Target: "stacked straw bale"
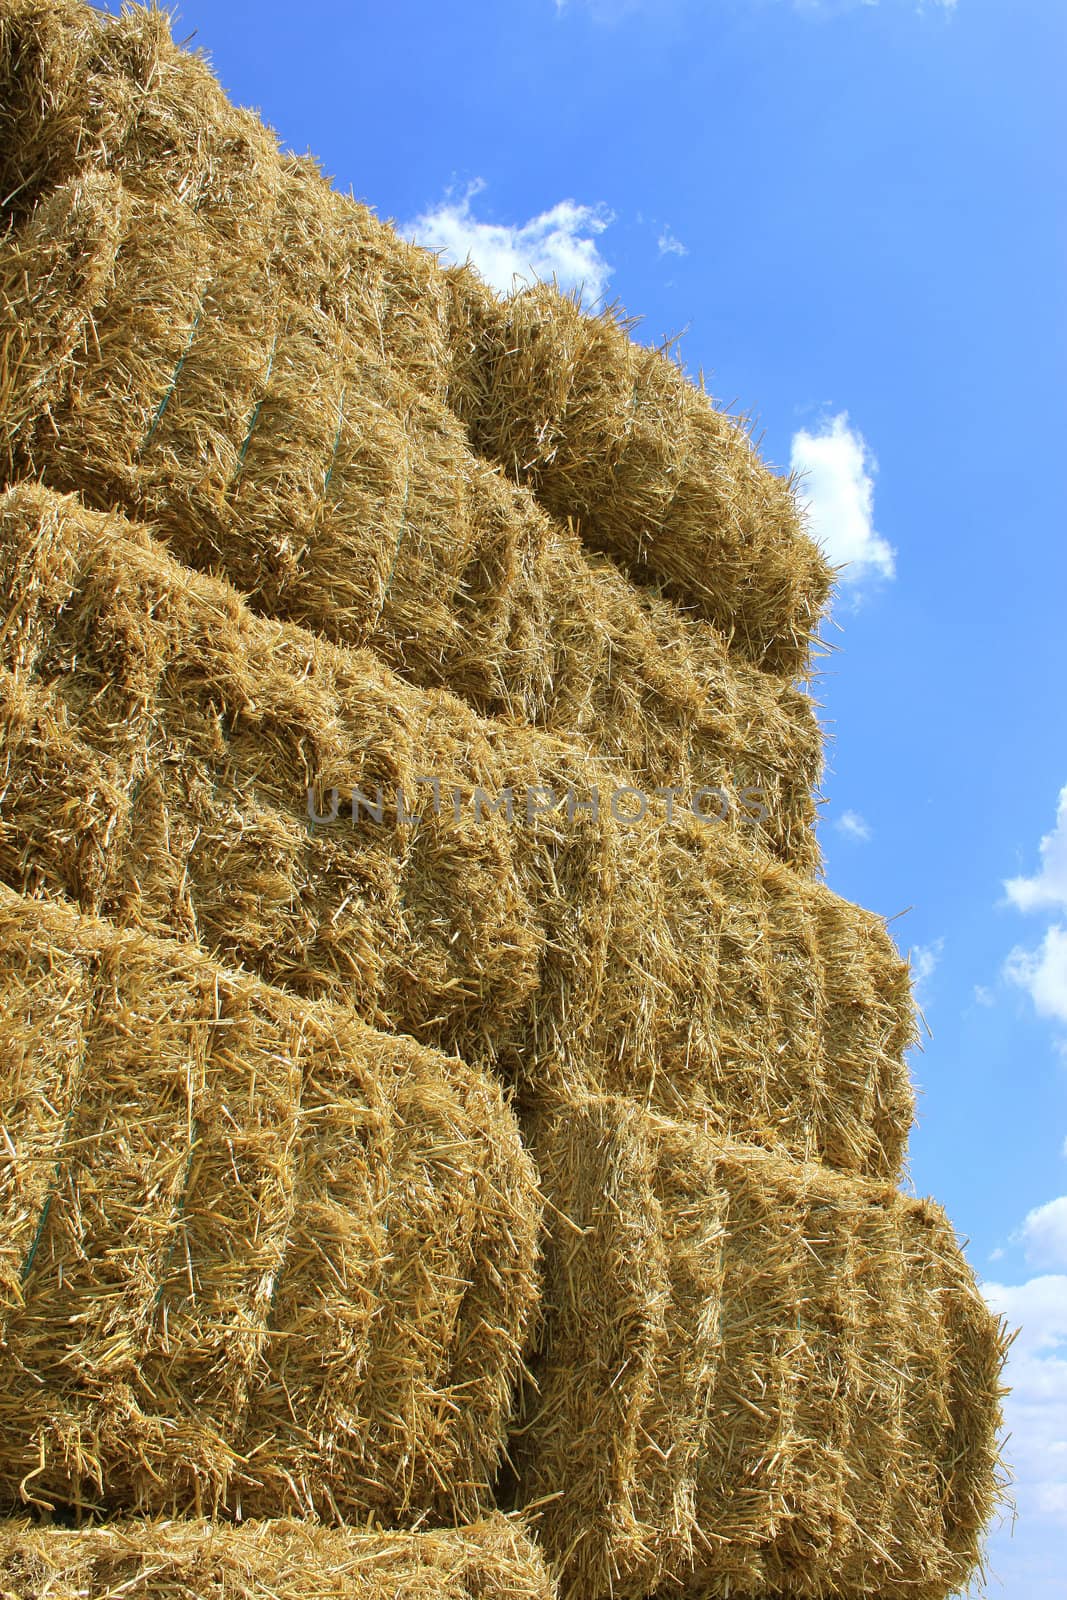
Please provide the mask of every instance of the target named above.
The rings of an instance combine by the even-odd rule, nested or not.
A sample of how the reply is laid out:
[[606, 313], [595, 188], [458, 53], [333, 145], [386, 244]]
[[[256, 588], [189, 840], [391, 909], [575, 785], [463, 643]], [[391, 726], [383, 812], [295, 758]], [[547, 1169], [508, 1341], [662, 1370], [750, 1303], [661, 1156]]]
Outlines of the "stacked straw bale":
[[503, 463], [558, 518], [575, 518], [586, 543], [614, 555], [638, 581], [659, 583], [715, 623], [739, 653], [776, 673], [802, 672], [830, 589], [830, 568], [804, 533], [790, 483], [774, 476], [761, 464], [744, 425], [716, 409], [662, 353], [630, 340], [632, 327], [610, 310], [594, 318], [546, 284], [515, 294], [505, 301], [474, 292], [470, 273], [456, 299], [469, 319], [456, 333], [449, 403], [468, 426], [476, 450]]
[[[308, 1517], [303, 1523], [114, 1522], [79, 1532], [0, 1526], [0, 1596], [340, 1596], [548, 1599], [552, 1581], [514, 1520], [431, 1534], [328, 1531], [321, 1522], [458, 1523], [510, 1501], [527, 1508], [568, 1600], [791, 1595], [796, 1600], [940, 1600], [971, 1578], [994, 1497], [1002, 1339], [940, 1210], [897, 1192], [913, 1110], [905, 1054], [916, 1033], [908, 975], [882, 922], [819, 884], [813, 798], [823, 758], [808, 673], [831, 572], [804, 532], [790, 483], [763, 468], [747, 435], [612, 312], [593, 318], [543, 284], [500, 300], [467, 268], [442, 271], [227, 100], [204, 62], [174, 47], [165, 15], [133, 7], [111, 18], [75, 0], [0, 0], [0, 1071], [7, 1089], [0, 1195], [0, 1496], [46, 1514]], [[719, 787], [727, 820], [699, 822], [688, 801]], [[651, 797], [640, 816], [608, 805], [622, 787]]]
[[[744, 656], [786, 675], [802, 669], [829, 590], [830, 570], [801, 529], [789, 486], [763, 468], [742, 426], [717, 412], [669, 361], [632, 343], [614, 317], [591, 320], [551, 289], [514, 297], [503, 305], [470, 274], [452, 274], [415, 319], [432, 367], [439, 351], [447, 366], [447, 398], [482, 450], [532, 482], [554, 515], [579, 519], [583, 538], [669, 585], [716, 623]], [[248, 290], [247, 313], [274, 349], [277, 307], [255, 282], [265, 267], [305, 296], [320, 270], [330, 282], [354, 246], [330, 239], [284, 266], [286, 246], [307, 237], [309, 214], [321, 236], [339, 215], [341, 236], [352, 213], [316, 199], [307, 166], [280, 161], [275, 143], [254, 118], [231, 107], [204, 64], [174, 48], [163, 18], [136, 11], [116, 25], [70, 0], [7, 0], [0, 42], [0, 85], [7, 81], [7, 157], [0, 169], [0, 187], [23, 215], [46, 188], [94, 164], [120, 172], [152, 203], [174, 198], [212, 233], [239, 242], [244, 268], [232, 291]], [[412, 343], [411, 304], [426, 281], [406, 248], [387, 296], [398, 309], [389, 322], [373, 314], [382, 290], [382, 273], [370, 272], [371, 301], [352, 319], [344, 282], [326, 299], [332, 314], [377, 336], [384, 350], [395, 333], [405, 351]], [[262, 380], [256, 337], [226, 392], [234, 407], [248, 402], [242, 379]], [[198, 275], [190, 272], [177, 292], [192, 296]], [[447, 357], [441, 349], [441, 322], [447, 324]]]
[[543, 1505], [540, 1533], [561, 1574], [562, 1595], [889, 1595], [931, 1600], [968, 1583], [993, 1502], [1002, 1339], [942, 1212], [931, 1202], [720, 1140], [651, 1113], [631, 1100], [603, 1097], [541, 1106], [526, 1126], [550, 1205], [541, 1355], [516, 1444], [521, 1498]]
[[0, 1524], [0, 1595], [5, 1600], [182, 1600], [320, 1600], [554, 1600], [554, 1588], [537, 1548], [517, 1522], [497, 1516], [456, 1530], [410, 1533], [369, 1533], [323, 1527], [291, 1520], [225, 1525], [199, 1520], [180, 1522], [126, 1521], [76, 1532], [21, 1523]]
[[250, 262], [261, 255], [265, 229], [273, 230], [283, 248], [271, 262], [274, 272], [407, 376], [419, 392], [441, 399], [447, 389], [453, 289], [428, 252], [404, 242], [365, 207], [334, 191], [312, 159], [284, 152], [257, 117], [231, 104], [203, 59], [174, 45], [166, 13], [132, 6], [113, 18], [77, 0], [4, 0], [0, 20], [0, 202], [13, 220], [28, 216], [46, 191], [96, 168], [119, 173], [143, 196], [184, 203], [191, 217], [205, 223], [213, 242], [247, 247]]
[[411, 682], [449, 687], [483, 711], [506, 713], [582, 739], [648, 787], [680, 781], [763, 791], [763, 839], [784, 860], [810, 870], [816, 863], [812, 791], [821, 773], [821, 740], [810, 695], [734, 656], [716, 630], [624, 580], [611, 562], [589, 556], [572, 530], [553, 523], [530, 497], [472, 454], [460, 424], [436, 403], [409, 388], [378, 352], [276, 278], [273, 253], [251, 261], [240, 239], [219, 246], [185, 204], [136, 195], [109, 173], [91, 173], [49, 192], [13, 237], [0, 277], [0, 291], [11, 326], [4, 418], [9, 479], [30, 474], [151, 521], [180, 560], [225, 573], [263, 611], [311, 626], [342, 642], [372, 646]]
[[344, 1008], [305, 1002], [213, 963], [193, 948], [145, 938], [0, 889], [0, 1031], [6, 1152], [0, 1182], [0, 1494], [7, 1503], [81, 1508], [415, 1519], [469, 1517], [492, 1505], [491, 1493], [533, 1299], [539, 1207], [536, 1176], [498, 1088], [460, 1062], [365, 1028]]
[[[725, 826], [661, 812], [627, 825], [610, 814], [611, 776], [593, 758], [533, 729], [479, 718], [457, 698], [407, 687], [370, 652], [345, 651], [301, 630], [256, 617], [229, 586], [179, 567], [142, 531], [36, 486], [0, 499], [0, 598], [12, 622], [0, 647], [0, 878], [16, 889], [67, 894], [86, 909], [156, 933], [193, 939], [295, 991], [341, 996], [374, 1026], [405, 1031], [536, 1090], [546, 1087], [633, 1092], [733, 1136], [879, 1177], [897, 1176], [913, 1110], [904, 1054], [915, 1028], [906, 971], [882, 923], [748, 846]], [[381, 823], [342, 811], [335, 825], [309, 824], [307, 786], [389, 801]], [[528, 821], [524, 797], [547, 786], [558, 797], [554, 810]], [[511, 789], [516, 811], [475, 814], [474, 788], [494, 802]], [[567, 808], [568, 784], [577, 802], [602, 792], [600, 815]], [[397, 789], [422, 820], [405, 826], [390, 804]], [[421, 776], [437, 776], [444, 800], [437, 816]], [[448, 797], [453, 785], [463, 796], [458, 817]]]

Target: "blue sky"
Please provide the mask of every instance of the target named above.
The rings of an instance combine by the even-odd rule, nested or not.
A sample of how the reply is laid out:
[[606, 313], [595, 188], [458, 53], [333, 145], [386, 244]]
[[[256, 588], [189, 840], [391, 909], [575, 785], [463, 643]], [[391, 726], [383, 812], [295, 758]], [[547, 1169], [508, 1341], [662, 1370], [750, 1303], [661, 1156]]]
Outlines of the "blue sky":
[[890, 916], [901, 947], [912, 951], [931, 1037], [914, 1067], [924, 1092], [910, 1163], [916, 1188], [937, 1193], [966, 1237], [991, 1299], [1024, 1327], [1011, 1366], [1019, 1524], [992, 1539], [990, 1596], [1046, 1600], [1067, 1594], [1060, 1551], [1067, 1537], [1067, 930], [1067, 714], [1064, 710], [1067, 556], [1065, 540], [1067, 120], [1059, 92], [1067, 65], [1067, 10], [1060, 0], [866, 0], [520, 0], [384, 5], [183, 0], [176, 34], [195, 32], [235, 100], [259, 107], [289, 145], [313, 150], [338, 182], [427, 242], [467, 253], [505, 287], [513, 269], [560, 272], [645, 318], [641, 337], [683, 333], [682, 357], [719, 399], [756, 414], [770, 460], [807, 468], [814, 523], [836, 558], [851, 560], [818, 690], [833, 743], [822, 832], [832, 887]]

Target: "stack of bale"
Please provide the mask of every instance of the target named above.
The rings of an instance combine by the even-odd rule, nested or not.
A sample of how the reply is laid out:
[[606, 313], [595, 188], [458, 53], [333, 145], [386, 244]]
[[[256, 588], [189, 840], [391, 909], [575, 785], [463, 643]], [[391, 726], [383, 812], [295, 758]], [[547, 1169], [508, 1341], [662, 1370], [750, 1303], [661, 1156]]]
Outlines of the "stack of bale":
[[0, 1501], [0, 1594], [176, 1595], [542, 1595], [944, 1597], [970, 1579], [996, 1493], [1001, 1338], [941, 1210], [899, 1191], [913, 1105], [904, 1054], [915, 1037], [908, 973], [881, 922], [821, 883], [813, 823], [822, 744], [809, 690], [809, 656], [832, 576], [801, 524], [790, 486], [762, 467], [745, 432], [613, 317], [591, 318], [544, 286], [498, 300], [469, 269], [442, 271], [229, 104], [203, 62], [175, 48], [159, 12], [107, 17], [74, 0], [0, 0], [0, 473], [0, 1031], [5, 1110], [0, 1192]]

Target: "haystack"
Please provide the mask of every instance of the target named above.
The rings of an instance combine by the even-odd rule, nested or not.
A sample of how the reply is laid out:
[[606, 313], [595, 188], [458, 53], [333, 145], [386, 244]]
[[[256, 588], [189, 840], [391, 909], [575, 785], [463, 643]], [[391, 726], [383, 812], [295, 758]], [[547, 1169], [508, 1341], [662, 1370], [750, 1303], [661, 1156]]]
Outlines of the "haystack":
[[[754, 850], [725, 826], [660, 806], [631, 824], [611, 814], [612, 775], [574, 747], [509, 722], [480, 719], [456, 698], [403, 685], [369, 652], [344, 651], [300, 630], [255, 617], [231, 588], [178, 567], [140, 530], [34, 487], [11, 491], [0, 503], [1, 595], [13, 622], [3, 642], [0, 876], [15, 888], [63, 893], [121, 923], [194, 940], [292, 990], [342, 996], [373, 1026], [404, 1031], [523, 1084], [632, 1092], [722, 1132], [889, 1178], [898, 1173], [913, 1107], [903, 1055], [915, 1028], [906, 971], [882, 923]], [[332, 826], [309, 823], [307, 789], [337, 790], [339, 816]], [[383, 801], [380, 821], [347, 808], [355, 793]], [[529, 801], [549, 790], [555, 803], [537, 815]], [[437, 778], [443, 803], [435, 815], [429, 779]], [[402, 820], [397, 793], [420, 821]]]
[[893, 1190], [713, 1139], [617, 1097], [541, 1105], [526, 1125], [547, 1197], [549, 1231], [541, 1351], [516, 1444], [519, 1500], [541, 1505], [541, 1534], [566, 1596], [745, 1595], [942, 1597], [967, 1583], [979, 1558], [981, 1532], [992, 1509], [1003, 1341], [940, 1208]]
[[[497, 1503], [522, 1505], [568, 1596], [942, 1600], [970, 1579], [995, 1494], [1001, 1337], [938, 1207], [897, 1192], [913, 1105], [904, 1055], [916, 1032], [908, 975], [883, 922], [823, 887], [812, 826], [822, 744], [807, 680], [830, 570], [805, 534], [790, 483], [763, 467], [747, 434], [612, 311], [593, 318], [546, 285], [499, 299], [468, 268], [442, 271], [228, 102], [205, 64], [174, 47], [161, 12], [107, 16], [75, 0], [0, 0], [0, 1042], [11, 1110], [0, 1184], [0, 1485], [11, 1509], [309, 1517], [229, 1529], [196, 1521], [0, 1531], [0, 1594], [318, 1597], [388, 1589], [547, 1600], [548, 1580], [514, 1522], [366, 1542], [322, 1521], [459, 1522]], [[534, 1262], [541, 1201], [548, 1223], [543, 1276]]]
[[[52, 189], [13, 236], [0, 271], [0, 298], [9, 321], [7, 385], [0, 399], [9, 481], [29, 474], [152, 522], [178, 559], [227, 575], [259, 610], [312, 627], [343, 643], [370, 645], [410, 682], [451, 688], [482, 712], [506, 714], [570, 735], [648, 787], [686, 782], [762, 791], [766, 813], [757, 826], [763, 842], [792, 865], [815, 866], [813, 790], [821, 771], [821, 740], [811, 696], [733, 656], [717, 631], [625, 581], [611, 562], [587, 555], [573, 530], [553, 523], [530, 498], [473, 455], [455, 417], [408, 386], [364, 338], [356, 339], [318, 306], [303, 304], [276, 268], [281, 246], [250, 255], [242, 236], [222, 244], [185, 203], [143, 198], [105, 172]], [[109, 230], [98, 238], [101, 209]]]
[[214, 963], [193, 948], [118, 932], [108, 925], [0, 889], [0, 1031], [6, 1152], [0, 1186], [0, 1494], [9, 1506], [304, 1515], [403, 1522], [470, 1517], [493, 1505], [491, 1493], [536, 1287], [534, 1275], [539, 1209], [535, 1174], [497, 1087], [458, 1061], [365, 1028], [344, 1008], [302, 1001]]
[[[175, 206], [203, 238], [238, 247], [253, 320], [257, 304], [277, 355], [285, 342], [272, 297], [255, 292], [262, 268], [306, 305], [323, 304], [336, 322], [356, 332], [438, 396], [443, 386], [407, 359], [413, 344], [437, 355], [448, 371], [443, 397], [470, 428], [478, 447], [533, 483], [555, 516], [578, 520], [584, 539], [671, 586], [718, 625], [743, 655], [778, 673], [804, 670], [812, 631], [828, 596], [830, 570], [801, 530], [788, 485], [764, 469], [740, 424], [716, 411], [671, 362], [632, 343], [614, 318], [588, 319], [554, 291], [540, 290], [502, 303], [468, 272], [430, 279], [409, 246], [388, 246], [363, 213], [337, 203], [305, 163], [285, 162], [258, 121], [231, 107], [203, 63], [175, 48], [162, 17], [134, 10], [116, 23], [71, 0], [6, 0], [0, 43], [0, 84], [5, 87], [7, 156], [0, 170], [0, 188], [16, 217], [26, 215], [46, 189], [94, 167], [119, 173], [146, 206]], [[241, 404], [244, 376], [257, 377], [242, 347], [227, 401]], [[178, 273], [173, 294], [197, 298], [197, 271]], [[353, 255], [368, 268], [366, 286], [350, 289]], [[201, 248], [202, 292], [211, 275]], [[392, 250], [393, 270], [383, 274], [382, 258]]]
[[494, 1516], [467, 1528], [408, 1534], [329, 1529], [297, 1521], [251, 1522], [236, 1527], [195, 1520], [184, 1522], [125, 1521], [75, 1532], [23, 1523], [0, 1524], [0, 1595], [6, 1600], [196, 1600], [386, 1600], [554, 1600], [554, 1589], [539, 1552], [520, 1523]]

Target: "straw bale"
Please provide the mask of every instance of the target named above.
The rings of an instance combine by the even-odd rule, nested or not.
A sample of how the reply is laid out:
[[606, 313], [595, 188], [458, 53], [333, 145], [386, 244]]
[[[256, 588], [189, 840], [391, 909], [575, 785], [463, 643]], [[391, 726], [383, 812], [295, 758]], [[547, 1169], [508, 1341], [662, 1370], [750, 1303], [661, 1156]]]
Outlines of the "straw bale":
[[612, 308], [593, 318], [550, 285], [537, 285], [502, 301], [475, 286], [470, 273], [455, 275], [457, 310], [449, 404], [468, 426], [476, 451], [501, 462], [519, 481], [528, 482], [553, 516], [576, 519], [585, 542], [614, 556], [640, 581], [658, 582], [709, 617], [742, 655], [777, 673], [804, 672], [812, 636], [828, 599], [832, 571], [804, 531], [791, 485], [762, 466], [744, 423], [716, 409], [665, 354], [632, 341], [631, 328]]
[[[227, 575], [263, 611], [308, 625], [341, 642], [370, 645], [411, 682], [449, 687], [483, 712], [513, 716], [571, 735], [648, 786], [681, 783], [761, 790], [767, 815], [756, 824], [767, 847], [804, 871], [817, 866], [813, 790], [821, 771], [821, 733], [810, 696], [732, 656], [712, 626], [629, 584], [609, 561], [589, 559], [573, 531], [553, 524], [529, 497], [473, 456], [452, 416], [405, 386], [371, 349], [356, 344], [323, 312], [280, 294], [270, 253], [221, 248], [186, 205], [119, 195], [127, 226], [104, 293], [81, 311], [81, 337], [64, 340], [61, 380], [54, 360], [42, 358], [26, 284], [48, 283], [56, 212], [69, 234], [80, 216], [82, 180], [53, 192], [16, 235], [17, 247], [0, 260], [0, 291], [10, 303], [11, 395], [0, 407], [8, 435], [7, 477], [28, 473], [151, 520], [180, 559]], [[50, 406], [34, 400], [46, 380], [56, 392]]]
[[969, 1581], [979, 1559], [978, 1539], [996, 1500], [1002, 1330], [986, 1309], [950, 1227], [935, 1203], [708, 1136], [615, 1097], [536, 1104], [523, 1124], [541, 1175], [549, 1235], [539, 1347], [514, 1448], [518, 1502], [540, 1505], [542, 1543], [560, 1573], [563, 1596], [688, 1595], [894, 1596], [940, 1600]]
[[207, 246], [185, 207], [134, 201], [112, 293], [96, 313], [63, 414], [26, 440], [18, 468], [106, 508], [114, 504], [153, 523], [179, 560], [227, 575], [260, 610], [311, 626], [342, 642], [375, 647], [411, 677], [484, 698], [537, 670], [540, 571], [548, 526], [494, 470], [472, 457], [456, 419], [414, 391], [317, 307], [305, 307], [278, 287], [271, 253]]
[[729, 652], [716, 629], [653, 592], [630, 584], [610, 561], [582, 550], [572, 530], [557, 526], [546, 554], [537, 678], [509, 670], [508, 696], [476, 704], [477, 710], [514, 714], [561, 737], [579, 737], [586, 750], [641, 787], [722, 788], [729, 797], [732, 817], [742, 816], [744, 794], [760, 794], [765, 812], [750, 830], [764, 848], [799, 871], [815, 874], [821, 863], [813, 825], [823, 764], [822, 733], [812, 696], [783, 679], [754, 668]]
[[72, 179], [90, 167], [137, 175], [140, 194], [163, 187], [186, 200], [206, 221], [255, 235], [278, 192], [280, 180], [277, 139], [252, 112], [232, 106], [203, 57], [172, 42], [170, 15], [153, 7], [128, 7], [117, 18], [78, 0], [1, 0], [0, 15], [0, 206], [14, 216], [25, 215], [48, 188]]
[[354, 340], [370, 349], [420, 394], [443, 404], [447, 393], [451, 355], [452, 288], [432, 253], [407, 241], [365, 205], [333, 188], [312, 157], [283, 155], [283, 179], [278, 209], [285, 250], [283, 265], [295, 294], [321, 306]]
[[231, 107], [204, 62], [174, 47], [161, 14], [132, 9], [116, 21], [68, 0], [56, 8], [38, 0], [5, 0], [0, 16], [0, 82], [6, 87], [7, 158], [0, 170], [0, 192], [11, 215], [22, 216], [45, 189], [91, 164], [117, 173], [144, 204], [177, 202], [249, 260], [266, 251], [276, 284], [310, 308], [320, 309], [438, 399], [446, 395], [482, 450], [531, 483], [555, 515], [577, 518], [584, 538], [698, 605], [748, 657], [786, 676], [805, 669], [810, 634], [826, 602], [830, 571], [802, 532], [789, 486], [761, 466], [742, 425], [715, 410], [666, 357], [634, 343], [616, 317], [590, 318], [546, 287], [499, 302], [470, 272], [445, 274], [350, 201], [333, 196], [310, 162], [280, 156], [275, 138], [248, 113]]
[[[478, 716], [454, 697], [403, 685], [372, 652], [342, 650], [296, 628], [255, 617], [230, 587], [177, 566], [141, 530], [31, 485], [0, 500], [0, 594], [9, 623], [0, 655], [0, 878], [22, 891], [62, 893], [125, 924], [194, 940], [298, 992], [343, 996], [371, 1025], [404, 1031], [521, 1083], [633, 1093], [731, 1134], [863, 1172], [894, 1176], [900, 1169], [913, 1104], [903, 1053], [915, 1030], [906, 970], [882, 923], [714, 824], [658, 801], [633, 825], [616, 819], [609, 806], [614, 780], [603, 764], [545, 733]], [[373, 799], [381, 786], [382, 822], [346, 810], [356, 789]], [[307, 786], [327, 816], [334, 786], [340, 812], [335, 825], [309, 823]], [[554, 790], [555, 806], [532, 819], [527, 808], [536, 785]], [[434, 810], [426, 778], [438, 778], [443, 804]], [[475, 812], [475, 789], [498, 810]], [[398, 790], [417, 823], [399, 815]]]
[[351, 1600], [553, 1600], [555, 1590], [540, 1553], [520, 1523], [496, 1515], [471, 1526], [430, 1532], [375, 1532], [331, 1528], [295, 1520], [251, 1521], [237, 1526], [206, 1521], [126, 1521], [74, 1531], [19, 1521], [0, 1525], [0, 1595], [5, 1600], [183, 1600]]
[[120, 182], [105, 174], [88, 173], [83, 179], [50, 192], [22, 229], [8, 228], [0, 238], [0, 352], [0, 417], [3, 421], [0, 467], [5, 480], [13, 476], [15, 456], [25, 430], [48, 431], [52, 405], [60, 395], [77, 347], [89, 336], [89, 314], [107, 290], [125, 227], [126, 203]]
[[75, 0], [1, 0], [0, 16], [0, 206], [13, 217], [25, 216], [45, 191], [93, 165], [119, 175], [141, 201], [169, 199], [183, 203], [213, 235], [254, 251], [270, 228], [276, 241], [275, 272], [302, 303], [320, 306], [423, 392], [440, 398], [446, 388], [452, 291], [430, 252], [403, 241], [367, 207], [333, 189], [312, 158], [281, 151], [273, 134], [247, 111], [231, 105], [203, 57], [173, 43], [167, 13], [130, 5], [116, 18]]
[[394, 1521], [476, 1514], [488, 1504], [535, 1292], [539, 1211], [535, 1174], [498, 1087], [460, 1062], [366, 1028], [346, 1008], [301, 1000], [212, 962], [194, 948], [133, 934], [0, 888], [0, 1031], [6, 1152], [0, 1177], [0, 1496], [10, 1504], [385, 1518]]

